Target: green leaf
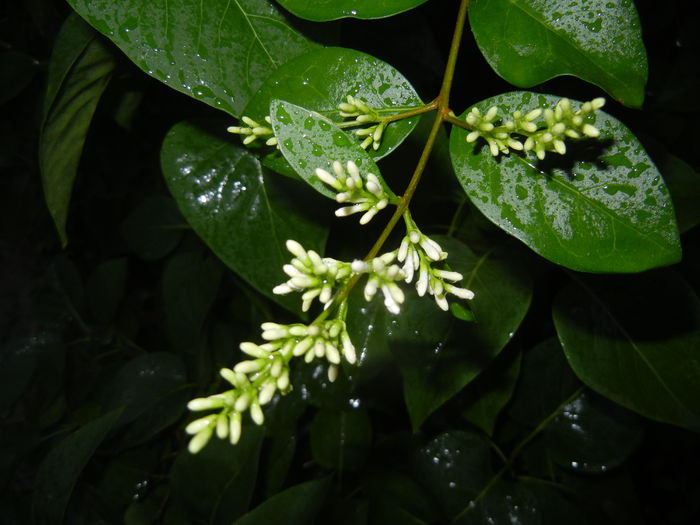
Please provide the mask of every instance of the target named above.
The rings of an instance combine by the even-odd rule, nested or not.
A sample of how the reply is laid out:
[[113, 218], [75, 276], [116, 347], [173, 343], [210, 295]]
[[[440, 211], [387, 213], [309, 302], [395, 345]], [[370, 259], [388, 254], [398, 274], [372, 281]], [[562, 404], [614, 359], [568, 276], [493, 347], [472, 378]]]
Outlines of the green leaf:
[[127, 273], [127, 261], [124, 257], [107, 261], [99, 265], [92, 273], [86, 283], [86, 294], [92, 315], [99, 322], [106, 325], [111, 322], [124, 295]]
[[234, 522], [234, 525], [307, 525], [314, 522], [315, 518], [324, 502], [328, 486], [328, 479], [325, 478], [296, 485], [266, 500], [259, 506]]
[[[697, 402], [700, 397], [700, 361], [697, 350], [700, 346], [700, 301], [683, 280], [669, 272], [656, 272], [639, 276], [613, 279], [605, 278], [588, 280], [566, 287], [555, 300], [553, 315], [558, 335], [570, 364], [579, 378], [591, 388], [619, 404], [650, 418], [696, 430], [700, 429], [700, 407]], [[658, 307], [649, 307], [650, 296]]]
[[174, 354], [162, 352], [154, 352], [137, 357], [129, 361], [119, 369], [105, 387], [101, 403], [109, 409], [121, 408], [122, 412], [118, 425], [129, 423], [151, 408], [169, 394], [182, 388], [186, 380], [185, 366], [182, 360]]
[[413, 292], [408, 293], [401, 314], [390, 322], [392, 351], [400, 366], [404, 384], [404, 396], [414, 429], [418, 428], [431, 413], [475, 379], [502, 350], [514, 334], [529, 308], [531, 293], [531, 283], [516, 262], [497, 252], [490, 252], [480, 257], [473, 254], [465, 245], [451, 238], [434, 236], [434, 238], [448, 254], [447, 262], [452, 269], [465, 275], [461, 284], [475, 292], [475, 298], [469, 303], [477, 322], [464, 323], [454, 319], [449, 313], [443, 312], [428, 298], [420, 298]]
[[271, 436], [269, 449], [265, 453], [262, 458], [264, 471], [264, 492], [266, 499], [279, 492], [284, 485], [285, 480], [289, 474], [290, 469], [297, 447], [297, 443], [298, 439], [295, 430], [284, 429], [277, 432]]
[[255, 157], [244, 149], [230, 143], [230, 136], [223, 137], [211, 134], [192, 123], [179, 123], [167, 134], [161, 153], [161, 162], [166, 181], [183, 215], [197, 233], [223, 262], [259, 291], [291, 310], [299, 311], [299, 297], [273, 295], [272, 287], [287, 280], [281, 268], [291, 257], [285, 247], [286, 239], [295, 239], [308, 249], [323, 253], [327, 229], [312, 216], [314, 206], [306, 194], [302, 198], [292, 182], [269, 176]]
[[168, 263], [163, 274], [162, 289], [168, 334], [171, 343], [176, 349], [190, 353], [196, 352], [197, 344], [202, 336], [202, 331], [206, 317], [216, 297], [224, 268], [212, 256], [204, 257], [199, 252], [182, 252], [176, 254]]
[[244, 429], [240, 442], [235, 446], [214, 436], [203, 450], [194, 455], [183, 449], [175, 460], [170, 473], [170, 484], [173, 497], [181, 504], [188, 519], [185, 523], [205, 523], [213, 525], [228, 525], [248, 509], [256, 483], [262, 439], [262, 431], [253, 424]]
[[[414, 476], [440, 504], [446, 516], [452, 518], [462, 510], [470, 501], [474, 500], [488, 482], [492, 472], [489, 454], [489, 446], [483, 438], [475, 433], [466, 431], [450, 431], [436, 437], [418, 451], [414, 460]], [[444, 524], [450, 520], [441, 520]]]
[[156, 260], [166, 255], [176, 247], [180, 241], [186, 226], [173, 199], [165, 196], [155, 196], [145, 200], [133, 210], [121, 225], [121, 233], [127, 244], [140, 258], [149, 261]]
[[311, 425], [310, 431], [311, 449], [315, 460], [324, 467], [340, 470], [362, 468], [368, 454], [372, 436], [372, 428], [370, 419], [365, 408], [340, 410], [322, 409], [318, 411]]
[[502, 352], [494, 361], [481, 375], [465, 389], [465, 407], [461, 413], [463, 418], [480, 428], [489, 435], [493, 434], [495, 423], [501, 411], [511, 398], [520, 372], [521, 352]]
[[372, 0], [319, 0], [312, 2], [304, 0], [278, 0], [279, 4], [296, 16], [308, 20], [319, 22], [335, 20], [348, 17], [363, 19], [374, 19], [392, 16], [414, 8], [426, 2], [428, 0], [386, 0], [379, 2]]
[[[636, 272], [677, 262], [681, 255], [677, 226], [668, 190], [660, 174], [633, 133], [617, 120], [603, 112], [597, 112], [592, 122], [600, 131], [600, 139], [570, 143], [565, 157], [550, 152], [544, 161], [538, 161], [532, 152], [524, 155], [514, 153], [494, 159], [482, 141], [466, 143], [467, 130], [456, 127], [451, 131], [450, 149], [456, 174], [465, 192], [480, 211], [499, 227], [522, 241], [539, 254], [555, 263], [580, 271], [597, 272]], [[498, 106], [501, 116], [519, 110], [525, 113], [535, 108], [555, 107], [558, 97], [527, 92], [511, 92], [482, 101], [476, 106], [485, 112], [492, 106]]]
[[510, 525], [514, 523], [521, 525], [539, 525], [543, 523], [540, 503], [525, 483], [505, 481], [500, 479], [493, 484], [475, 504], [465, 505], [453, 522], [458, 525]]
[[700, 174], [684, 161], [664, 149], [655, 157], [665, 180], [672, 198], [674, 209], [676, 213], [679, 231], [683, 233], [700, 224]]
[[622, 464], [635, 450], [642, 440], [643, 434], [641, 419], [633, 413], [589, 391], [584, 391], [561, 409], [557, 415], [547, 426], [544, 432], [544, 437], [552, 459], [559, 465], [582, 473], [603, 473]]
[[[317, 112], [336, 122], [344, 121], [337, 108], [338, 104], [345, 101], [348, 95], [361, 99], [383, 116], [400, 113], [423, 105], [414, 88], [403, 75], [389, 64], [370, 55], [351, 49], [335, 47], [319, 49], [298, 57], [281, 66], [271, 74], [251, 99], [242, 113], [261, 123], [270, 112], [270, 103], [277, 98]], [[419, 116], [394, 121], [385, 128], [379, 149], [368, 148], [368, 153], [374, 158], [381, 158], [392, 152], [415, 129]], [[265, 164], [282, 173], [291, 169], [277, 151], [265, 157]], [[301, 134], [308, 134], [309, 129], [304, 129]], [[353, 141], [361, 141], [353, 135]]]
[[38, 470], [32, 504], [33, 523], [39, 525], [61, 523], [72, 492], [80, 474], [90, 458], [112, 428], [120, 416], [120, 411], [116, 410], [106, 414], [82, 427], [65, 438], [46, 455]]
[[476, 0], [470, 5], [469, 20], [477, 43], [483, 55], [494, 70], [507, 81], [519, 87], [532, 87], [559, 75], [573, 75], [601, 87], [617, 100], [631, 107], [642, 107], [648, 68], [637, 9], [631, 1], [592, 0], [566, 5], [564, 1], [538, 0]]
[[45, 199], [63, 245], [67, 244], [66, 224], [71, 194], [87, 132], [96, 107], [107, 84], [115, 64], [111, 52], [90, 28], [78, 16], [70, 16], [63, 25], [57, 37], [49, 68], [43, 118], [39, 142], [39, 162]]
[[380, 470], [371, 472], [363, 481], [363, 487], [368, 494], [372, 507], [372, 516], [376, 520], [378, 514], [383, 514], [384, 521], [379, 523], [395, 524], [416, 523], [435, 523], [437, 519], [436, 512], [430, 499], [418, 481], [396, 470]]
[[74, 9], [94, 27], [108, 37], [139, 67], [150, 75], [179, 91], [233, 115], [237, 116], [268, 74], [283, 63], [298, 55], [312, 50], [315, 45], [295, 30], [273, 4], [265, 0], [212, 0], [196, 5], [186, 0], [172, 0], [165, 2], [152, 2], [140, 0], [68, 0]]
[[334, 200], [337, 193], [319, 179], [315, 173], [316, 168], [322, 168], [332, 173], [332, 165], [335, 160], [339, 161], [344, 165], [352, 159], [363, 174], [371, 173], [375, 174], [387, 193], [394, 195], [384, 181], [378, 168], [370, 155], [360, 147], [356, 140], [340, 129], [331, 121], [315, 112], [281, 100], [274, 100], [270, 105], [270, 114], [274, 131], [279, 143], [279, 148], [288, 162], [301, 178], [320, 193]]
[[558, 410], [564, 401], [575, 393], [580, 384], [565, 359], [560, 344], [554, 337], [542, 342], [525, 352], [522, 360], [520, 375], [509, 410], [509, 416], [530, 428], [534, 428]]

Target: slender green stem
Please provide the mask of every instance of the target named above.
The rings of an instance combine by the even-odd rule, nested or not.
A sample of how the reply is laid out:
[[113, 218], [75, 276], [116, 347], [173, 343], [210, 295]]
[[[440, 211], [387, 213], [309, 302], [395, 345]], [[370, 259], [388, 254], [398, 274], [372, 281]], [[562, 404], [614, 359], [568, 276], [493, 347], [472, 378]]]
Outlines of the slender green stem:
[[468, 123], [448, 114], [444, 116], [444, 121], [461, 128], [468, 130], [473, 130], [474, 128]]
[[452, 219], [448, 228], [446, 235], [450, 237], [453, 236], [457, 226], [458, 221], [466, 204], [467, 200], [466, 196], [463, 196], [460, 201], [458, 205], [457, 209], [453, 215]]
[[434, 110], [438, 108], [438, 100], [436, 99], [424, 106], [400, 113], [388, 116], [383, 119], [384, 122], [388, 123], [399, 120], [408, 118], [426, 113]]

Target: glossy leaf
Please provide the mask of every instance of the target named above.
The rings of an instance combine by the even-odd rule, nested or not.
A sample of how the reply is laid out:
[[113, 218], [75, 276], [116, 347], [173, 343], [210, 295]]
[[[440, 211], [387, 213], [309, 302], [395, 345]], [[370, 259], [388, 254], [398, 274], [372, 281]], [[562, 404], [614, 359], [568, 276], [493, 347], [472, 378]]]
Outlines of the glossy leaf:
[[635, 450], [640, 443], [643, 436], [641, 418], [621, 407], [589, 391], [585, 391], [563, 407], [545, 429], [544, 436], [552, 459], [561, 466], [583, 473], [603, 473], [622, 464]]
[[334, 200], [336, 192], [320, 180], [315, 173], [316, 168], [321, 168], [332, 173], [332, 163], [337, 160], [344, 165], [350, 160], [354, 161], [363, 174], [370, 173], [375, 174], [386, 191], [393, 195], [381, 176], [379, 169], [368, 153], [360, 147], [356, 140], [340, 129], [328, 119], [315, 112], [281, 100], [274, 100], [270, 106], [270, 114], [274, 131], [279, 143], [279, 148], [285, 158], [300, 177], [320, 193]]
[[[460, 183], [471, 200], [487, 218], [549, 260], [575, 270], [593, 272], [636, 272], [677, 262], [681, 254], [677, 227], [668, 190], [659, 172], [632, 132], [617, 120], [603, 112], [598, 112], [591, 122], [600, 130], [601, 138], [569, 144], [566, 156], [549, 153], [544, 161], [538, 161], [534, 154], [521, 155], [514, 153], [494, 159], [483, 142], [467, 143], [465, 130], [456, 127], [452, 130], [450, 146], [453, 164]], [[527, 92], [511, 92], [482, 101], [476, 106], [485, 111], [494, 105], [499, 107], [500, 115], [508, 115], [517, 109], [525, 113], [537, 107], [555, 107], [559, 98]]]
[[70, 199], [82, 151], [93, 114], [115, 66], [111, 52], [90, 28], [78, 16], [71, 16], [65, 22], [57, 38], [49, 68], [46, 97], [44, 103], [44, 113], [39, 142], [39, 162], [45, 199], [63, 245], [67, 243], [66, 224]]
[[589, 0], [585, 2], [568, 4], [549, 0], [477, 0], [469, 7], [469, 20], [477, 43], [484, 56], [494, 70], [507, 81], [519, 87], [531, 87], [559, 75], [573, 75], [599, 86], [617, 100], [630, 107], [642, 107], [648, 67], [637, 10], [631, 1]]
[[209, 444], [195, 456], [186, 450], [182, 450], [174, 462], [170, 475], [172, 495], [183, 507], [189, 523], [208, 523], [214, 525], [228, 525], [248, 509], [256, 481], [262, 440], [262, 431], [253, 425], [245, 428], [240, 441], [235, 447], [227, 441], [213, 436]]
[[395, 470], [373, 470], [369, 476], [364, 479], [363, 486], [370, 498], [373, 518], [377, 520], [377, 514], [381, 513], [384, 520], [380, 523], [394, 524], [415, 523], [436, 523], [437, 517], [433, 503], [426, 492], [420, 485], [417, 480]]
[[278, 0], [278, 3], [294, 15], [304, 19], [318, 22], [329, 21], [349, 17], [361, 19], [374, 19], [387, 17], [415, 8], [428, 0], [391, 0], [379, 2], [372, 0], [323, 0], [311, 2], [303, 0]]
[[[251, 99], [243, 113], [260, 122], [270, 113], [270, 103], [276, 98], [318, 112], [336, 122], [344, 121], [337, 109], [338, 104], [346, 101], [346, 96], [351, 95], [364, 101], [383, 115], [396, 114], [422, 105], [420, 98], [413, 87], [403, 75], [389, 64], [370, 55], [349, 48], [329, 47], [316, 50], [298, 57], [281, 66], [270, 75]], [[381, 158], [393, 151], [415, 127], [419, 118], [414, 117], [399, 120], [388, 125], [383, 134], [381, 144], [377, 152], [371, 147], [366, 151], [374, 158]], [[265, 164], [279, 172], [289, 168], [276, 150], [265, 158]], [[353, 141], [362, 141], [353, 135]], [[309, 130], [304, 128], [303, 133], [308, 134]]]
[[323, 409], [318, 411], [311, 425], [311, 449], [315, 460], [322, 466], [340, 470], [360, 468], [366, 459], [371, 442], [372, 432], [371, 421], [365, 409], [360, 408], [352, 410], [341, 410]]
[[291, 26], [273, 3], [263, 0], [213, 0], [197, 6], [185, 0], [171, 0], [165, 3], [140, 0], [69, 0], [74, 9], [94, 27], [108, 37], [139, 67], [150, 75], [179, 91], [233, 115], [238, 115], [249, 99], [270, 72], [289, 59], [312, 50], [316, 46]]
[[543, 523], [540, 502], [525, 483], [504, 481], [500, 479], [490, 486], [480, 499], [473, 504], [466, 505], [453, 521], [457, 525], [539, 525]]
[[506, 352], [501, 354], [476, 380], [469, 385], [465, 391], [465, 407], [461, 413], [463, 418], [480, 428], [489, 435], [492, 435], [496, 421], [501, 411], [511, 398], [520, 372], [521, 352]]
[[322, 253], [327, 230], [311, 215], [314, 208], [300, 203], [309, 203], [308, 196], [297, 198], [298, 188], [291, 187], [291, 183], [267, 174], [255, 157], [244, 149], [230, 143], [230, 138], [210, 134], [193, 123], [180, 123], [170, 130], [161, 152], [161, 163], [167, 183], [183, 215], [197, 233], [223, 262], [259, 291], [290, 309], [299, 311], [300, 298], [291, 295], [279, 296], [272, 294], [272, 287], [287, 280], [281, 268], [291, 257], [285, 246], [286, 239], [295, 239], [306, 248]]
[[46, 455], [38, 470], [32, 505], [33, 522], [37, 524], [46, 524], [61, 523], [74, 487], [82, 471], [95, 451], [113, 427], [120, 415], [120, 411], [116, 409], [85, 425], [66, 437]]
[[390, 322], [392, 351], [400, 366], [404, 383], [404, 395], [414, 429], [418, 427], [431, 413], [476, 378], [505, 346], [518, 328], [528, 309], [531, 295], [531, 285], [529, 279], [517, 265], [493, 251], [478, 257], [459, 241], [447, 237], [433, 236], [449, 254], [447, 262], [451, 268], [465, 276], [463, 285], [475, 292], [475, 298], [468, 303], [478, 321], [469, 323], [458, 321], [449, 314], [438, 309], [430, 298], [419, 298], [412, 292], [408, 294], [400, 315]]
[[[656, 272], [635, 277], [589, 280], [567, 287], [555, 300], [553, 315], [558, 335], [571, 366], [581, 380], [594, 390], [622, 405], [650, 418], [696, 430], [700, 429], [700, 383], [696, 380], [700, 375], [700, 301], [683, 280], [669, 272]], [[648, 301], [651, 296], [658, 308], [651, 308]]]
[[664, 177], [673, 201], [674, 209], [676, 213], [679, 231], [683, 233], [700, 224], [700, 174], [684, 161], [667, 151], [663, 151], [655, 158]]
[[[414, 471], [417, 479], [440, 504], [446, 517], [452, 518], [462, 511], [481, 491], [489, 480], [492, 472], [489, 455], [489, 446], [485, 440], [475, 433], [464, 431], [450, 431], [436, 437], [419, 450], [414, 460]], [[445, 523], [450, 520], [440, 520]]]
[[256, 508], [234, 522], [234, 525], [306, 525], [314, 522], [315, 518], [323, 504], [328, 487], [328, 479], [320, 479], [296, 485], [268, 499]]

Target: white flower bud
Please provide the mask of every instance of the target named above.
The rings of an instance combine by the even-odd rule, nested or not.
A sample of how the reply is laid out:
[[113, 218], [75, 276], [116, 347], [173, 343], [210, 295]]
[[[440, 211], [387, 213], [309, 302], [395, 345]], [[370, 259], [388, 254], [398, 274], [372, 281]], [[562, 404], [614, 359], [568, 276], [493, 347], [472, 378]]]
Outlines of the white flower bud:
[[253, 421], [258, 425], [262, 425], [264, 422], [264, 415], [262, 410], [260, 404], [256, 403], [252, 403], [250, 407], [250, 414]]
[[198, 411], [209, 410], [223, 407], [224, 403], [222, 399], [218, 398], [206, 397], [208, 398], [199, 398], [193, 399], [187, 403], [187, 408], [191, 411]]
[[240, 413], [235, 412], [230, 415], [229, 420], [229, 435], [230, 442], [233, 446], [238, 443], [240, 439], [242, 427], [242, 418]]
[[213, 427], [209, 426], [210, 427], [205, 428], [195, 435], [190, 441], [188, 445], [188, 449], [191, 454], [195, 454], [202, 450], [206, 445], [209, 441], [213, 433]]
[[334, 364], [330, 364], [328, 368], [327, 373], [328, 379], [331, 383], [335, 381], [337, 378], [339, 370], [338, 366]]
[[276, 385], [275, 381], [270, 381], [265, 383], [263, 387], [261, 388], [258, 396], [258, 400], [260, 405], [264, 405], [270, 402], [276, 391]]
[[236, 372], [244, 374], [247, 374], [259, 371], [262, 367], [263, 362], [259, 359], [255, 360], [242, 361], [235, 365], [234, 370]]
[[227, 416], [222, 412], [217, 418], [216, 423], [216, 431], [217, 437], [221, 439], [225, 439], [228, 435], [229, 429], [228, 420]]
[[192, 421], [186, 426], [185, 431], [188, 434], [193, 435], [198, 433], [204, 429], [213, 425], [215, 420], [215, 416], [211, 415]]
[[300, 259], [306, 259], [307, 255], [305, 250], [303, 248], [297, 241], [291, 239], [286, 241], [286, 247], [288, 251]]
[[236, 401], [233, 409], [237, 412], [241, 412], [245, 411], [248, 407], [250, 403], [250, 397], [247, 393], [243, 393]]

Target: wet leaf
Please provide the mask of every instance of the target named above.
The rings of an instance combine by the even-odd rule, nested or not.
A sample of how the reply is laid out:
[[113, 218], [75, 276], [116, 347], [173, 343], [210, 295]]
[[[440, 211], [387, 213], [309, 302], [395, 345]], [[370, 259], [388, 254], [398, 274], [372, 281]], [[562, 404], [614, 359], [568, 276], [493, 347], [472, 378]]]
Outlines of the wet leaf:
[[431, 413], [475, 379], [510, 340], [528, 310], [531, 292], [529, 277], [511, 261], [494, 251], [478, 257], [459, 241], [445, 237], [433, 237], [449, 255], [447, 261], [451, 268], [465, 276], [461, 284], [475, 292], [475, 298], [469, 303], [478, 321], [467, 323], [455, 319], [447, 312], [442, 312], [429, 297], [419, 298], [415, 292], [408, 293], [400, 315], [388, 322], [392, 352], [400, 366], [404, 383], [404, 395], [414, 429], [418, 428]]
[[292, 257], [285, 247], [286, 240], [295, 239], [307, 249], [313, 249], [322, 254], [327, 230], [313, 215], [308, 195], [298, 196], [298, 189], [291, 186], [292, 182], [268, 175], [254, 156], [241, 147], [231, 144], [230, 137], [213, 134], [192, 123], [180, 123], [170, 130], [161, 152], [161, 163], [167, 183], [183, 215], [197, 233], [223, 262], [259, 291], [291, 310], [299, 311], [300, 299], [292, 295], [273, 295], [272, 287], [289, 279], [281, 269]]
[[113, 41], [142, 70], [174, 89], [233, 115], [238, 115], [265, 78], [277, 67], [290, 59], [313, 49], [315, 45], [292, 27], [274, 4], [263, 0], [239, 0], [233, 2], [222, 0], [212, 0], [198, 7], [185, 0], [171, 0], [166, 4], [141, 0], [69, 0], [72, 7], [90, 24]]
[[[700, 409], [697, 402], [700, 397], [700, 384], [696, 379], [700, 374], [700, 301], [684, 281], [671, 272], [659, 271], [633, 277], [601, 278], [582, 281], [563, 290], [555, 301], [553, 315], [558, 335], [569, 363], [580, 379], [589, 387], [619, 404], [650, 418], [696, 430], [700, 429]], [[649, 308], [648, 297], [653, 297], [659, 308]]]
[[559, 75], [573, 75], [601, 87], [617, 100], [630, 107], [642, 107], [648, 67], [638, 14], [633, 2], [598, 0], [567, 4], [545, 0], [478, 0], [469, 7], [469, 20], [477, 43], [484, 56], [494, 70], [507, 81], [519, 87], [531, 87]]
[[[400, 113], [422, 105], [420, 98], [413, 87], [403, 75], [389, 64], [370, 55], [351, 49], [336, 47], [326, 47], [298, 57], [281, 66], [270, 75], [251, 99], [242, 113], [261, 123], [270, 112], [270, 103], [277, 98], [319, 113], [336, 122], [344, 121], [337, 108], [339, 103], [345, 102], [348, 95], [361, 99], [383, 116]], [[413, 130], [420, 118], [414, 117], [399, 120], [388, 125], [383, 133], [380, 147], [376, 152], [371, 146], [366, 151], [374, 158], [381, 158], [392, 152]], [[265, 164], [274, 169], [285, 173], [297, 165], [289, 166], [277, 151], [264, 158]], [[353, 135], [353, 140], [359, 144], [363, 140]], [[301, 133], [308, 134], [309, 130], [305, 128]]]
[[316, 168], [321, 168], [333, 174], [333, 161], [338, 161], [345, 166], [348, 161], [354, 161], [363, 175], [370, 173], [375, 174], [389, 195], [394, 195], [384, 181], [377, 166], [369, 154], [361, 148], [355, 139], [339, 128], [331, 121], [317, 113], [284, 101], [276, 100], [270, 104], [270, 113], [275, 134], [279, 142], [279, 149], [299, 176], [320, 193], [327, 197], [335, 200], [336, 192], [320, 180], [315, 173]]
[[415, 8], [428, 0], [391, 0], [379, 2], [372, 0], [325, 0], [310, 2], [303, 0], [278, 0], [278, 3], [293, 14], [301, 18], [318, 22], [334, 20], [347, 17], [363, 19], [373, 19], [387, 17]]
[[[496, 225], [522, 241], [539, 254], [553, 262], [579, 271], [598, 272], [636, 272], [677, 262], [681, 254], [677, 227], [669, 192], [658, 170], [635, 136], [622, 123], [603, 112], [597, 112], [591, 121], [600, 131], [600, 138], [567, 145], [566, 157], [550, 152], [542, 162], [531, 153], [524, 155], [513, 153], [494, 159], [483, 141], [466, 143], [467, 131], [456, 127], [451, 132], [450, 148], [454, 167], [463, 189], [479, 210]], [[484, 112], [494, 105], [499, 107], [500, 115], [508, 115], [517, 109], [525, 113], [537, 107], [555, 107], [558, 97], [527, 92], [511, 92], [482, 101], [477, 106]]]

